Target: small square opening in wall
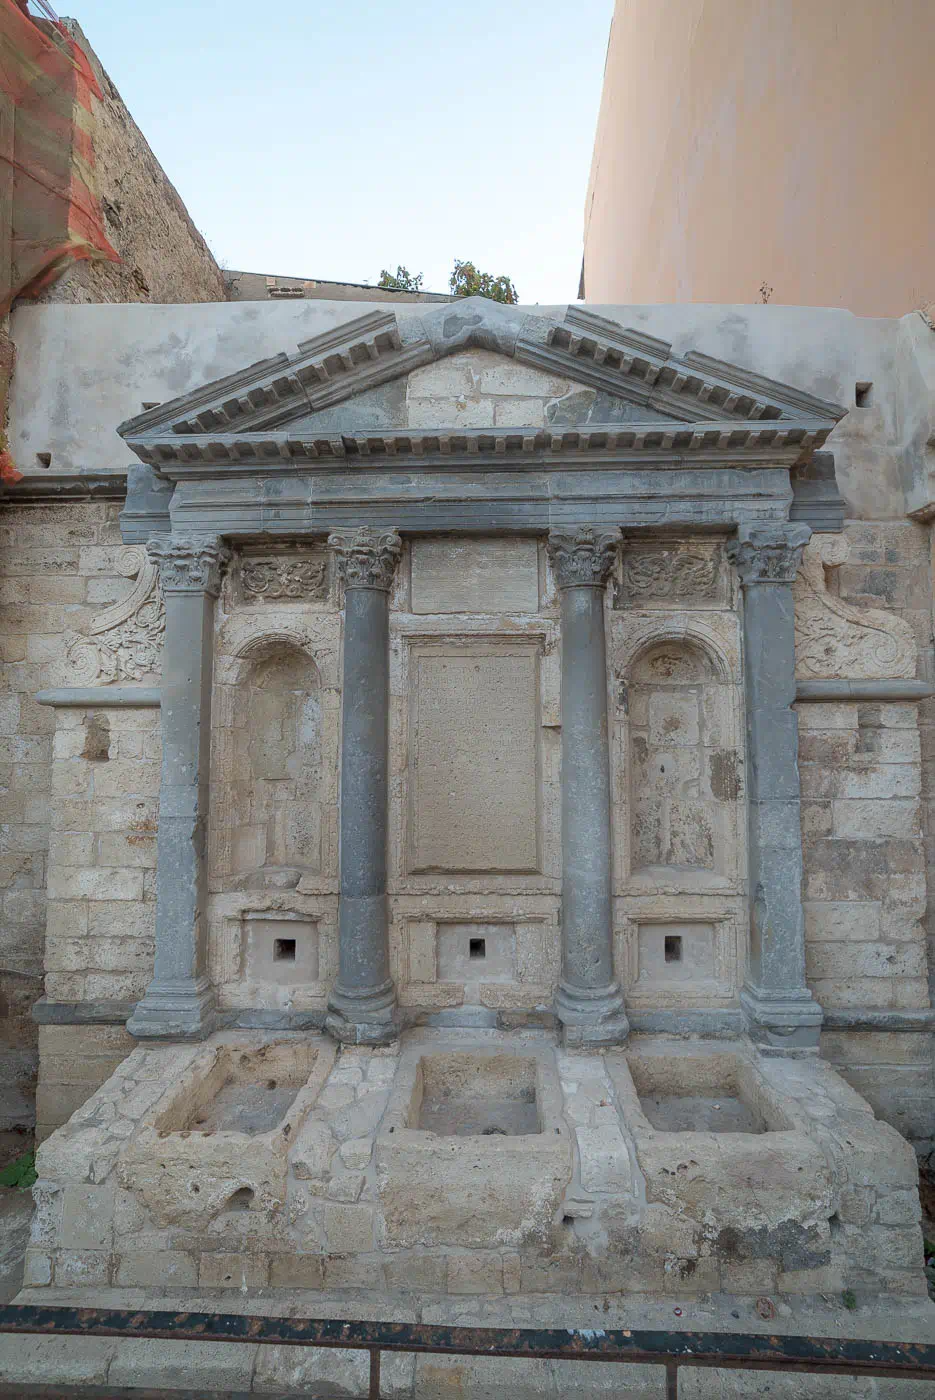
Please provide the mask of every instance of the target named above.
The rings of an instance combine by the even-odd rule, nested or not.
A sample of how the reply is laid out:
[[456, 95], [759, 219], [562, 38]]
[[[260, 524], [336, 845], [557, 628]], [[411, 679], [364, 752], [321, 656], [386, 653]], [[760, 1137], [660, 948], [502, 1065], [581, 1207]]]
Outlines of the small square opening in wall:
[[469, 938], [469, 958], [472, 960], [483, 960], [486, 956], [486, 939], [477, 937], [479, 938]]
[[664, 940], [664, 961], [667, 963], [680, 962], [682, 959], [682, 937], [679, 935], [665, 935]]
[[257, 1005], [271, 1005], [262, 1000], [265, 995], [264, 985], [274, 998], [296, 987], [305, 987], [319, 980], [319, 930], [317, 919], [275, 911], [245, 911], [242, 917], [243, 976], [246, 982], [256, 984]]
[[873, 385], [872, 381], [857, 381], [855, 385], [855, 403], [857, 407], [864, 408], [871, 407], [873, 400]]

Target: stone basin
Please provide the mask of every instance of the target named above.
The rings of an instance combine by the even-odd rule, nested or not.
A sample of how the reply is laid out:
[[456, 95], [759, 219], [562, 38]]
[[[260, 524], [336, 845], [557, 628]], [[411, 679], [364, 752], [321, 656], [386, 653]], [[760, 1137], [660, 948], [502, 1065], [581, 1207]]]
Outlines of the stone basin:
[[551, 1044], [530, 1036], [507, 1048], [484, 1041], [483, 1034], [439, 1041], [427, 1032], [417, 1034], [403, 1048], [391, 1097], [376, 1143], [377, 1176], [388, 1245], [400, 1248], [451, 1244], [469, 1248], [511, 1245], [547, 1238], [553, 1217], [572, 1174], [573, 1156], [569, 1131], [562, 1115], [561, 1090]]
[[606, 1061], [645, 1183], [647, 1202], [662, 1204], [718, 1233], [718, 1248], [752, 1251], [753, 1256], [797, 1252], [805, 1269], [828, 1262], [829, 1219], [834, 1209], [831, 1173], [827, 1159], [809, 1133], [809, 1124], [798, 1102], [771, 1083], [754, 1050], [746, 1045], [658, 1038], [634, 1039], [629, 1050], [606, 1055]]
[[123, 1186], [138, 1193], [161, 1225], [213, 1218], [225, 1211], [267, 1210], [281, 1208], [286, 1196], [287, 1154], [334, 1064], [335, 1048], [327, 1039], [303, 1034], [270, 1036], [231, 1032], [213, 1037], [180, 1080], [170, 1086], [143, 1118], [122, 1157], [119, 1170]]
[[750, 1062], [741, 1056], [723, 1052], [699, 1056], [654, 1054], [650, 1051], [628, 1053], [627, 1063], [639, 1100], [641, 1112], [657, 1132], [700, 1132], [760, 1134], [769, 1131], [780, 1131], [791, 1126], [780, 1105], [757, 1078]]

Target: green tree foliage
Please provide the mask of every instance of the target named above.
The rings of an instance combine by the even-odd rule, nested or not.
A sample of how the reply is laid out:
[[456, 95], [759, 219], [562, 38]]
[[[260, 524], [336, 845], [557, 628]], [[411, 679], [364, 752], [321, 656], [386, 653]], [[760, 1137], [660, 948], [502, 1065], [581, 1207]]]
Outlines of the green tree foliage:
[[510, 278], [505, 275], [496, 276], [486, 273], [480, 272], [472, 262], [456, 260], [449, 282], [450, 289], [457, 297], [479, 295], [506, 304], [516, 304], [518, 300], [516, 289]]
[[386, 269], [381, 270], [380, 278], [377, 284], [379, 288], [413, 292], [419, 292], [422, 287], [423, 277], [422, 273], [414, 275], [410, 274], [406, 267], [398, 265], [395, 275]]
[[31, 1188], [37, 1179], [37, 1175], [34, 1163], [34, 1154], [30, 1152], [20, 1156], [10, 1163], [0, 1171], [0, 1187], [4, 1187], [23, 1190]]

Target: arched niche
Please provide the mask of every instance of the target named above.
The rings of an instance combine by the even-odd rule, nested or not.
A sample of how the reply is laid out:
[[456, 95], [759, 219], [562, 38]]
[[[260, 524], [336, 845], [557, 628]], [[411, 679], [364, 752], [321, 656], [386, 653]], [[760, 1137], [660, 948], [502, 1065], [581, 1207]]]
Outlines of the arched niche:
[[211, 826], [214, 875], [222, 886], [235, 887], [280, 872], [318, 872], [321, 867], [321, 782], [322, 776], [321, 677], [313, 658], [290, 639], [274, 637], [254, 641], [242, 650], [224, 688], [227, 693], [213, 738]]
[[627, 739], [629, 859], [631, 873], [659, 871], [684, 872], [685, 876], [729, 876], [736, 861], [736, 807], [741, 795], [741, 762], [734, 719], [734, 689], [724, 658], [700, 640], [683, 636], [653, 640], [632, 659], [627, 674]]

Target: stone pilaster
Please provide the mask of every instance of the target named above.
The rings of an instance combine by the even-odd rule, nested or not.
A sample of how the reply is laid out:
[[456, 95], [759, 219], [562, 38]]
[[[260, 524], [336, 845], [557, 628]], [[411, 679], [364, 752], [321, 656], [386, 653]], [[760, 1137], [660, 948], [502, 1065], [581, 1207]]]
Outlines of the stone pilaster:
[[621, 536], [620, 529], [581, 528], [573, 531], [552, 530], [549, 537], [549, 552], [561, 596], [562, 628], [562, 976], [555, 1006], [568, 1044], [596, 1046], [624, 1042], [629, 1030], [621, 990], [613, 970], [612, 856], [604, 594]]
[[330, 995], [327, 1028], [341, 1042], [380, 1044], [394, 1039], [399, 1033], [395, 987], [390, 974], [388, 948], [387, 863], [389, 658], [389, 615], [388, 598], [401, 548], [400, 537], [394, 531], [363, 528], [329, 537], [345, 589], [340, 821], [339, 976]]
[[795, 710], [795, 641], [792, 585], [811, 531], [805, 524], [745, 526], [727, 548], [743, 588], [744, 669], [746, 706], [750, 936], [746, 981], [740, 998], [750, 1036], [774, 1052], [817, 1048], [823, 1012], [806, 987], [797, 716]]
[[135, 1036], [202, 1039], [215, 1025], [214, 992], [206, 973], [207, 910], [206, 865], [214, 607], [229, 550], [215, 537], [155, 536], [146, 546], [159, 571], [166, 616], [161, 705], [162, 755], [157, 861], [155, 966], [153, 979], [127, 1025]]

